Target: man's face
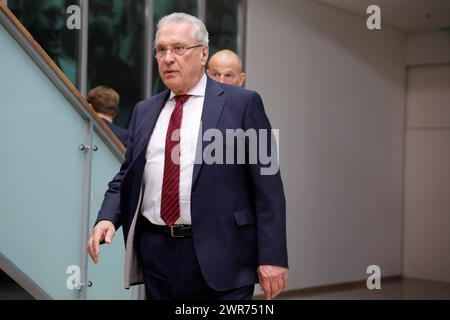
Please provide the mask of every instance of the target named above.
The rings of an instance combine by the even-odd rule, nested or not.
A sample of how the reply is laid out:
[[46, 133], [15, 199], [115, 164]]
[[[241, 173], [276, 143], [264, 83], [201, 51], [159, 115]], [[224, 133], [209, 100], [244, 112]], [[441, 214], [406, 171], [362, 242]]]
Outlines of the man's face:
[[208, 75], [213, 79], [221, 83], [237, 86], [242, 86], [245, 80], [245, 74], [242, 73], [240, 69], [240, 65], [238, 60], [228, 55], [221, 55], [215, 56], [210, 60], [208, 67]]
[[[208, 46], [201, 46], [199, 47], [186, 50], [183, 55], [177, 55], [172, 50], [168, 50], [164, 56], [157, 58], [159, 73], [162, 80], [167, 87], [177, 94], [185, 94], [198, 82], [204, 71], [204, 67], [208, 58]], [[159, 29], [155, 43], [157, 48], [167, 48], [171, 49], [182, 46], [186, 48], [200, 44], [192, 38], [192, 25], [189, 23], [182, 23], [171, 23], [164, 26]]]

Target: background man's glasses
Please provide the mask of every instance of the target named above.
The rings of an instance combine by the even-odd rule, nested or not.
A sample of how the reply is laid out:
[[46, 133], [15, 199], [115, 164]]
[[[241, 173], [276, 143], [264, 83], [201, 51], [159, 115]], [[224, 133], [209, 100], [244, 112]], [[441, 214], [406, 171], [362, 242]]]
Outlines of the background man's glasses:
[[204, 45], [198, 44], [200, 45], [190, 46], [192, 47], [187, 47], [179, 45], [172, 47], [174, 48], [161, 47], [157, 47], [153, 49], [153, 55], [157, 58], [161, 58], [165, 56], [169, 50], [173, 53], [180, 56], [184, 54], [188, 49], [191, 49], [203, 46]]

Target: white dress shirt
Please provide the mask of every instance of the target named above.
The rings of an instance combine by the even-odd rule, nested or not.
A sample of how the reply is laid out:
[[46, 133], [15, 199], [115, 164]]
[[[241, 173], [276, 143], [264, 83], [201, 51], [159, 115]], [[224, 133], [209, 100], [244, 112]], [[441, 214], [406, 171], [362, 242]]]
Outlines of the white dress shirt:
[[[187, 93], [191, 97], [184, 103], [180, 133], [180, 178], [179, 182], [180, 210], [180, 217], [174, 224], [191, 224], [191, 194], [192, 180], [196, 148], [202, 113], [207, 80], [205, 73], [197, 84]], [[160, 215], [165, 153], [165, 140], [171, 114], [175, 107], [174, 93], [171, 91], [169, 99], [165, 104], [159, 116], [147, 147], [146, 154], [146, 161], [143, 180], [143, 188], [142, 213], [151, 223], [159, 225], [166, 225]]]

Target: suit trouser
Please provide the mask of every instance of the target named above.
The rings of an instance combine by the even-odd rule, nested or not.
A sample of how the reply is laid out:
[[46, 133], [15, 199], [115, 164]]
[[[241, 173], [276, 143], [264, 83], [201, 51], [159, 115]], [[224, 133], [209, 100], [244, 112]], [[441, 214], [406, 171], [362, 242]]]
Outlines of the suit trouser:
[[166, 234], [161, 233], [150, 228], [146, 227], [145, 222], [138, 233], [138, 252], [144, 275], [147, 299], [154, 300], [192, 300], [251, 300], [254, 290], [254, 285], [244, 287], [226, 291], [216, 291], [209, 287], [204, 278], [197, 260], [193, 241], [192, 237], [173, 238]]

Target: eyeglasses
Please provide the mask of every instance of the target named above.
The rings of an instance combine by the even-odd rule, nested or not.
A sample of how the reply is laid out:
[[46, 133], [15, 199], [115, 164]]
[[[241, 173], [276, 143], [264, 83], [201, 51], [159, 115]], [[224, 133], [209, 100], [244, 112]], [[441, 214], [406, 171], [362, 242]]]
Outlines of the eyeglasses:
[[169, 50], [173, 53], [180, 56], [184, 54], [188, 49], [191, 49], [203, 46], [205, 46], [200, 44], [198, 45], [193, 46], [189, 47], [186, 47], [182, 45], [177, 45], [171, 48], [163, 47], [157, 47], [153, 49], [153, 55], [157, 58], [161, 58], [165, 56]]

